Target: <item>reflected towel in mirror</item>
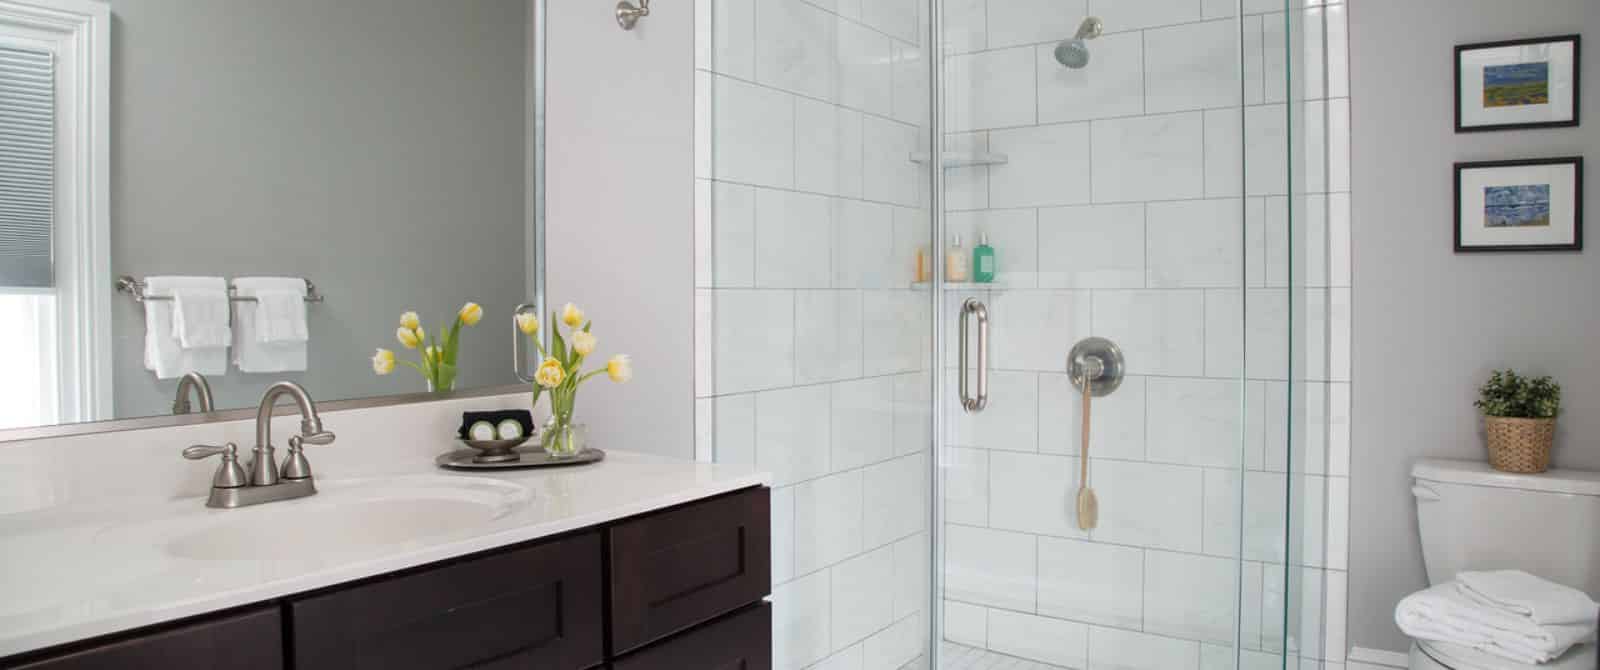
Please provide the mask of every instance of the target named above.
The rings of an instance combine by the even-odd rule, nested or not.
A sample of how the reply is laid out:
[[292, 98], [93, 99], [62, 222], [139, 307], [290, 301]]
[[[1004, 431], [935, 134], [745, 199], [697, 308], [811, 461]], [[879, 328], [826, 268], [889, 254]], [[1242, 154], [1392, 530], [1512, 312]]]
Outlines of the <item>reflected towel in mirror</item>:
[[220, 291], [226, 306], [227, 289], [225, 280], [219, 277], [154, 276], [146, 278], [146, 295], [174, 297], [174, 300], [148, 300], [144, 302], [146, 329], [144, 360], [146, 368], [155, 373], [158, 379], [175, 379], [189, 372], [196, 372], [209, 376], [224, 375], [227, 369], [227, 351], [226, 340], [223, 346], [185, 348], [180, 341], [175, 325], [176, 292], [183, 290]]
[[240, 303], [234, 330], [234, 361], [242, 373], [304, 371], [307, 367], [307, 347], [309, 336], [305, 298], [307, 285], [302, 278], [278, 277], [240, 277], [233, 281], [236, 296], [256, 298], [255, 302]]

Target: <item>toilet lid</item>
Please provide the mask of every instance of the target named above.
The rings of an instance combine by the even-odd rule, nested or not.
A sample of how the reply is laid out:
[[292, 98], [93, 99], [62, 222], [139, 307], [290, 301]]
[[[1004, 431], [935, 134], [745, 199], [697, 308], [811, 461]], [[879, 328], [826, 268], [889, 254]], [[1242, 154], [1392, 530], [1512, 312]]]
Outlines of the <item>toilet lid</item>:
[[1519, 663], [1461, 645], [1434, 641], [1419, 640], [1418, 645], [1425, 655], [1452, 670], [1595, 670], [1597, 666], [1596, 644], [1590, 643], [1576, 646], [1561, 657], [1548, 663], [1533, 665]]

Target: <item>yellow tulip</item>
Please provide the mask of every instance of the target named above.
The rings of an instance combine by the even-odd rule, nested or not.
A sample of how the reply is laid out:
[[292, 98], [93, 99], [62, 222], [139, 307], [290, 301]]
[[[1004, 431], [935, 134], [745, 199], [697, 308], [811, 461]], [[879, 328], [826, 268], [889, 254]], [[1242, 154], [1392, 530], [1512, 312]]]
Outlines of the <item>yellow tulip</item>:
[[558, 387], [565, 380], [566, 374], [560, 362], [553, 358], [545, 358], [535, 372], [535, 380], [540, 386], [551, 389]]
[[583, 331], [577, 331], [572, 334], [571, 338], [571, 344], [574, 351], [581, 355], [586, 356], [594, 351], [597, 345], [597, 338], [590, 333]]
[[373, 370], [378, 375], [389, 375], [395, 368], [396, 362], [394, 353], [388, 349], [379, 348], [371, 360]]
[[517, 328], [523, 333], [529, 336], [535, 335], [540, 327], [537, 315], [529, 312], [517, 313], [515, 319]]
[[458, 316], [463, 323], [468, 326], [474, 326], [481, 320], [483, 312], [482, 307], [474, 302], [468, 302], [458, 311]]
[[610, 379], [615, 382], [622, 383], [628, 382], [632, 377], [633, 373], [630, 356], [623, 354], [619, 354], [611, 358], [608, 362], [606, 368], [607, 373]]
[[414, 311], [407, 311], [400, 316], [400, 326], [405, 329], [410, 330], [417, 330], [420, 326], [420, 320], [418, 314]]
[[421, 340], [418, 331], [404, 327], [400, 327], [396, 332], [397, 340], [408, 349], [414, 349], [420, 344]]
[[424, 351], [424, 356], [433, 361], [441, 361], [443, 352], [438, 347], [432, 346], [428, 346]]
[[572, 303], [567, 303], [564, 307], [561, 316], [562, 321], [570, 327], [575, 328], [582, 326], [584, 318], [584, 313]]

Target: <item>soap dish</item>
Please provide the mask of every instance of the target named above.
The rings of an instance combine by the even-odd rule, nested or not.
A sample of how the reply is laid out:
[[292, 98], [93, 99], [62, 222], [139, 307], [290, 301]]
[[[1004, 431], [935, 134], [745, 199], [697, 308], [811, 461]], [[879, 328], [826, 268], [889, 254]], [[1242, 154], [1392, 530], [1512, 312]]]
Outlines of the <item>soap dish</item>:
[[[472, 457], [472, 462], [482, 464], [511, 462], [519, 460], [520, 456], [514, 449], [526, 442], [531, 437], [525, 435], [519, 438], [486, 440], [460, 439], [461, 442], [477, 452]], [[455, 453], [472, 453], [470, 452], [451, 452]]]
[[480, 460], [484, 454], [476, 449], [455, 450], [438, 456], [435, 463], [442, 468], [456, 470], [485, 470], [553, 467], [578, 465], [597, 462], [604, 459], [606, 453], [600, 449], [587, 448], [572, 456], [552, 457], [541, 448], [536, 445], [519, 449], [509, 449], [509, 458], [504, 458], [502, 453], [491, 455], [498, 460]]

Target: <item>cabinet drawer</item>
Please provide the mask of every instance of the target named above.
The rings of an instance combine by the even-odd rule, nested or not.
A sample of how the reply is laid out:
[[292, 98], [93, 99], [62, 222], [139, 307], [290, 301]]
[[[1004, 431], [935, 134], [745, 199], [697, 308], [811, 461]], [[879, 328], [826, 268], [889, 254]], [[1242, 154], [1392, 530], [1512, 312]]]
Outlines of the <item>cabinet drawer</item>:
[[587, 533], [569, 538], [464, 561], [292, 601], [289, 606], [295, 666], [299, 670], [367, 668], [392, 670], [482, 667], [535, 667], [556, 670], [580, 670], [602, 661], [601, 566], [599, 534]]
[[72, 652], [47, 657], [16, 665], [0, 661], [0, 667], [29, 670], [279, 670], [283, 667], [282, 622], [278, 606], [274, 605], [228, 615], [222, 615], [156, 632], [142, 632], [120, 640], [110, 640]]
[[768, 670], [772, 667], [771, 649], [771, 604], [763, 602], [752, 607], [638, 651], [613, 663], [612, 670], [679, 670], [691, 668], [705, 669]]
[[770, 591], [770, 490], [754, 488], [618, 524], [609, 529], [612, 645], [614, 655], [625, 652], [760, 600]]

